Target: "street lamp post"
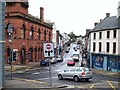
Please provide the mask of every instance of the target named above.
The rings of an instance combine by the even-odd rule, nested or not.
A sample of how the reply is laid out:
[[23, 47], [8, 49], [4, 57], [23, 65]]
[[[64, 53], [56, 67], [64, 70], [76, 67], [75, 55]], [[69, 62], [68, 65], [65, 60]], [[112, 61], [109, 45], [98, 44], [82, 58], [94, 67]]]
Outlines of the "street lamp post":
[[10, 23], [8, 26], [9, 39], [10, 49], [10, 59], [11, 71], [10, 69], [11, 75], [11, 81], [12, 79], [12, 63], [13, 59], [12, 54], [12, 39], [13, 27]]

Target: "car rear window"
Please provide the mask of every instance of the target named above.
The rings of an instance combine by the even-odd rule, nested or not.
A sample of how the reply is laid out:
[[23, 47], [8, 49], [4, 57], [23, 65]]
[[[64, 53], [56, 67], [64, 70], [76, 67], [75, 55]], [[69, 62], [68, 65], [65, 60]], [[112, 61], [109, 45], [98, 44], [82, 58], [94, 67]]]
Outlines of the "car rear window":
[[85, 72], [90, 71], [92, 71], [88, 68], [83, 68], [83, 69]]
[[79, 54], [73, 54], [73, 56], [79, 56]]

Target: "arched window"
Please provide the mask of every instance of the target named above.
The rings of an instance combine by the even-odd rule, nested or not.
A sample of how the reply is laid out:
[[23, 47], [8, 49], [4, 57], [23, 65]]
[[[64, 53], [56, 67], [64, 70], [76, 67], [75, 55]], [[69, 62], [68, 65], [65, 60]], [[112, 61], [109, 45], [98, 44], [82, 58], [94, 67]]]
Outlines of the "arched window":
[[21, 30], [21, 38], [24, 39], [25, 39], [25, 25], [23, 23]]
[[38, 30], [38, 34], [37, 32], [38, 40], [40, 40], [41, 32], [39, 28]]
[[33, 27], [31, 27], [30, 32], [30, 39], [33, 39], [33, 35], [34, 33]]
[[51, 39], [51, 33], [49, 31], [49, 42]]
[[5, 35], [6, 33], [6, 38], [9, 38], [9, 33], [13, 33], [14, 28], [12, 24], [9, 23], [7, 24], [5, 30], [6, 28]]
[[44, 41], [46, 41], [46, 30], [44, 30]]

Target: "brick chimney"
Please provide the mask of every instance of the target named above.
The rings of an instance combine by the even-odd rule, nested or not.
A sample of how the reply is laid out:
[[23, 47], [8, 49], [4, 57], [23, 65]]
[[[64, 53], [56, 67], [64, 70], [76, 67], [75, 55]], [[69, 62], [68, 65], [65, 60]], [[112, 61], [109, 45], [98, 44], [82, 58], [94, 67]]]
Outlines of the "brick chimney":
[[42, 25], [44, 22], [44, 8], [42, 7], [40, 7], [40, 18]]

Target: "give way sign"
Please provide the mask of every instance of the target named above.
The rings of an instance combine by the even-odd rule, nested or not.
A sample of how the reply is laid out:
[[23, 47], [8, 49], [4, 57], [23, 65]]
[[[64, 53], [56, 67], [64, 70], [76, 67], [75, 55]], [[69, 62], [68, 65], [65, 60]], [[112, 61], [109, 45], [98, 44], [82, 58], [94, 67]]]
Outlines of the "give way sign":
[[54, 57], [54, 48], [53, 43], [44, 43], [44, 57]]

